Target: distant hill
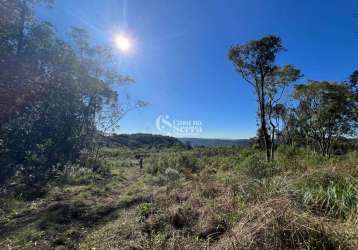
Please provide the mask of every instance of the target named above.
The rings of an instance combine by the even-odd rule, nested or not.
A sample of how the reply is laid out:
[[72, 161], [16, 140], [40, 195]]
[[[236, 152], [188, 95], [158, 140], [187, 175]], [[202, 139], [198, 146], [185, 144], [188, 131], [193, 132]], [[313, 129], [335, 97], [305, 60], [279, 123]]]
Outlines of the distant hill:
[[200, 146], [238, 146], [236, 145], [244, 146], [248, 145], [249, 141], [248, 139], [214, 139], [192, 138], [178, 138], [167, 136], [150, 134], [140, 133], [134, 134], [117, 134], [107, 135], [99, 134], [97, 139], [103, 147], [104, 146], [113, 148], [116, 147], [127, 147], [131, 149], [137, 149], [142, 148], [146, 149], [153, 148], [158, 149], [176, 147], [184, 148], [186, 143], [189, 142], [193, 147]]
[[168, 136], [148, 134], [140, 133], [135, 134], [119, 134], [105, 135], [101, 134], [97, 136], [102, 146], [111, 147], [127, 147], [131, 149], [146, 148], [154, 148], [158, 149], [165, 148], [178, 147], [183, 148], [184, 144], [176, 138]]
[[234, 145], [247, 146], [249, 142], [249, 139], [213, 139], [195, 138], [177, 138], [183, 143], [190, 142], [191, 145], [195, 147], [196, 146], [232, 146]]

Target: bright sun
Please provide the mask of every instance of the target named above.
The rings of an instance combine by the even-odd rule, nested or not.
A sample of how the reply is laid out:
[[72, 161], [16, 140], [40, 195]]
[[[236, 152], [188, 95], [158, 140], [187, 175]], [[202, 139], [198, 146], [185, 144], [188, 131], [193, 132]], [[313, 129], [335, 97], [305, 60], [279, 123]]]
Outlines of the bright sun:
[[115, 39], [116, 46], [121, 50], [121, 51], [126, 52], [131, 48], [131, 40], [127, 37], [123, 35], [118, 35]]

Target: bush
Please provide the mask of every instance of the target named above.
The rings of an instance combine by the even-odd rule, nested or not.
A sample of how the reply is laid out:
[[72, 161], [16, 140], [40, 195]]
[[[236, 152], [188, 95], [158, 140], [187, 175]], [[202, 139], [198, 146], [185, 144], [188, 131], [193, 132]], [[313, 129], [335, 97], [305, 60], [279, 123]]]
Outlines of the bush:
[[137, 209], [137, 213], [139, 221], [140, 222], [144, 221], [153, 211], [153, 205], [150, 203], [143, 203], [139, 205]]
[[182, 170], [188, 169], [193, 172], [197, 172], [199, 169], [198, 164], [198, 160], [196, 157], [189, 153], [182, 153], [178, 155], [175, 161], [176, 161], [175, 168], [180, 171], [184, 171]]
[[256, 179], [261, 179], [266, 177], [270, 177], [277, 173], [277, 169], [274, 163], [275, 162], [268, 162], [263, 159], [262, 155], [261, 155], [257, 153], [254, 153], [249, 155], [240, 163], [239, 168], [244, 173], [249, 176]]
[[180, 177], [180, 173], [176, 170], [171, 168], [167, 168], [165, 171], [165, 175], [167, 176], [170, 181], [175, 181], [179, 179]]
[[276, 161], [278, 165], [282, 168], [286, 170], [303, 170], [306, 168], [306, 164], [304, 164], [303, 159], [306, 157], [304, 149], [302, 148], [297, 147], [293, 146], [287, 146], [283, 145], [285, 146], [280, 146], [277, 150], [277, 154]]

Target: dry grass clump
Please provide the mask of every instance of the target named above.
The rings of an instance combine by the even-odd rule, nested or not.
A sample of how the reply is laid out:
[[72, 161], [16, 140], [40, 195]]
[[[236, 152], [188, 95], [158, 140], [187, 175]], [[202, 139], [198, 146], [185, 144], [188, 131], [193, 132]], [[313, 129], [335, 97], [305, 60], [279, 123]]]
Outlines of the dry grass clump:
[[[249, 215], [241, 220], [238, 224], [216, 243], [213, 249], [357, 249], [357, 238], [358, 234], [356, 229], [347, 230], [343, 233], [340, 230], [343, 225], [337, 226], [337, 222], [332, 225], [328, 220], [310, 215], [301, 211], [294, 207], [292, 202], [286, 198], [269, 199], [266, 202], [253, 206]], [[346, 235], [346, 237], [341, 237], [342, 234]]]

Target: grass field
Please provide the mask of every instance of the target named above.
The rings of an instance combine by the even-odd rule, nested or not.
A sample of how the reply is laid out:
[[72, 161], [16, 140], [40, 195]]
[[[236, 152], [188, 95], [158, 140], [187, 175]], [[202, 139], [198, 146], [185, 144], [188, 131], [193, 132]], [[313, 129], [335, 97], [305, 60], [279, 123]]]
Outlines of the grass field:
[[[354, 152], [328, 159], [304, 150], [290, 147], [279, 148], [276, 160], [267, 164], [260, 152], [238, 147], [198, 148], [190, 150], [137, 151], [124, 149], [104, 149], [100, 170], [95, 173], [87, 169], [68, 166], [58, 178], [47, 186], [45, 191], [34, 197], [24, 190], [23, 195], [15, 196], [8, 190], [8, 195], [1, 197], [0, 212], [0, 249], [198, 249], [358, 249], [358, 154]], [[144, 167], [140, 168], [136, 159], [137, 154], [144, 155]], [[13, 193], [22, 187], [15, 186]]]

